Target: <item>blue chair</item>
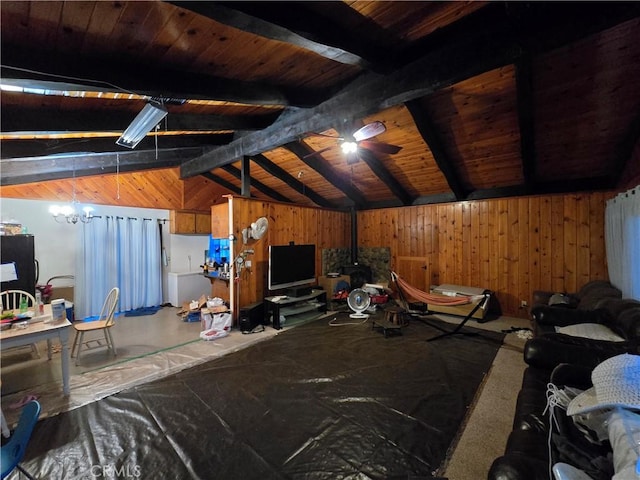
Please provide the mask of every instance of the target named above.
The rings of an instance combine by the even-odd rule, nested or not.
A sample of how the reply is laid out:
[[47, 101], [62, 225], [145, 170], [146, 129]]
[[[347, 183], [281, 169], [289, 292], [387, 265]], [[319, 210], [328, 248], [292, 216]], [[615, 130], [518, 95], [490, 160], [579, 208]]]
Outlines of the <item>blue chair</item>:
[[16, 468], [30, 479], [34, 478], [18, 464], [23, 458], [29, 441], [34, 428], [37, 422], [41, 409], [39, 402], [32, 400], [24, 406], [17, 426], [7, 443], [1, 447], [1, 478], [3, 479], [11, 473]]

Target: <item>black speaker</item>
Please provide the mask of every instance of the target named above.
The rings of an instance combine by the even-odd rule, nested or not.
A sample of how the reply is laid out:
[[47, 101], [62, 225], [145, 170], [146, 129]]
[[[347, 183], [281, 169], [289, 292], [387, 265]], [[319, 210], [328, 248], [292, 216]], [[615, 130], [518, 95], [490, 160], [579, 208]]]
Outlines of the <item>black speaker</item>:
[[239, 317], [239, 327], [242, 332], [251, 332], [256, 326], [265, 324], [264, 311], [264, 306], [263, 302], [257, 302], [240, 308]]

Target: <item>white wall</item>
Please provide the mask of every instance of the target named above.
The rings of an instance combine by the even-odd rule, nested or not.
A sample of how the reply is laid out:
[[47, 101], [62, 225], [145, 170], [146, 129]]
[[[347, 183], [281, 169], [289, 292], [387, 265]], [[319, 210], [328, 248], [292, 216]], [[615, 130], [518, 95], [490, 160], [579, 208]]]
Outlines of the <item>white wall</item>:
[[[27, 233], [35, 235], [35, 254], [40, 266], [40, 271], [38, 283], [43, 284], [52, 277], [60, 275], [75, 275], [76, 252], [79, 244], [79, 233], [83, 227], [81, 223], [75, 224], [57, 223], [47, 210], [54, 202], [49, 201], [0, 198], [0, 222], [20, 223], [27, 228]], [[93, 214], [136, 217], [141, 218], [166, 219], [162, 229], [162, 241], [169, 261], [167, 266], [163, 268], [163, 298], [167, 303], [167, 272], [177, 272], [200, 271], [199, 265], [204, 262], [204, 252], [208, 247], [209, 239], [208, 235], [174, 235], [169, 233], [169, 210], [96, 205]], [[62, 281], [58, 285], [65, 285]]]

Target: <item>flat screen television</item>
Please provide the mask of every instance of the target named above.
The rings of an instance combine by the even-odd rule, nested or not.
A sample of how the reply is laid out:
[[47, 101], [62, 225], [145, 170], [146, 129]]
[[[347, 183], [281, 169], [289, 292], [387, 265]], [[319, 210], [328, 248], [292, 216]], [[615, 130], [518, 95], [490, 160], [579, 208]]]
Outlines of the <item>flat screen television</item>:
[[308, 245], [269, 245], [269, 252], [268, 279], [268, 290], [274, 290], [315, 283], [316, 279], [315, 270], [315, 245], [310, 244]]

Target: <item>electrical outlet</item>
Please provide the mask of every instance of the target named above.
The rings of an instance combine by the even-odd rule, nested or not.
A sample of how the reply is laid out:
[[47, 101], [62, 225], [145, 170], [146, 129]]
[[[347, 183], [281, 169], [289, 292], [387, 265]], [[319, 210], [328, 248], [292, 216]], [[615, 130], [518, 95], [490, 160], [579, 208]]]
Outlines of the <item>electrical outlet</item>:
[[252, 264], [251, 260], [247, 260], [246, 262], [245, 260], [245, 264], [246, 268], [251, 268]]
[[528, 306], [528, 304], [526, 300], [522, 300], [521, 303], [521, 307], [519, 308], [527, 308]]

